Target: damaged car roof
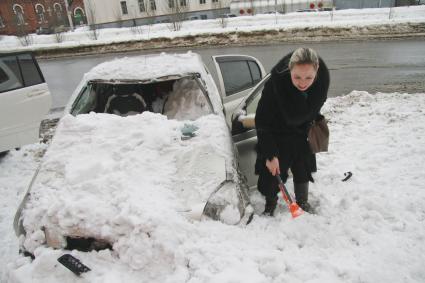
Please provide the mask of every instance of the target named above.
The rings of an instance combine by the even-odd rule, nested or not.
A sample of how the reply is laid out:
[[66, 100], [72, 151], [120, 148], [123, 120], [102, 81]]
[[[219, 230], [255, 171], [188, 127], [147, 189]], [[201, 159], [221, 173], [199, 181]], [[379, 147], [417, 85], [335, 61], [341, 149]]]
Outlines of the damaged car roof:
[[196, 73], [205, 74], [206, 70], [199, 55], [191, 52], [189, 52], [182, 54], [170, 54], [162, 53], [160, 54], [121, 58], [106, 62], [98, 65], [84, 75], [85, 80], [95, 80], [99, 79], [106, 80], [133, 80], [143, 80], [188, 73]]

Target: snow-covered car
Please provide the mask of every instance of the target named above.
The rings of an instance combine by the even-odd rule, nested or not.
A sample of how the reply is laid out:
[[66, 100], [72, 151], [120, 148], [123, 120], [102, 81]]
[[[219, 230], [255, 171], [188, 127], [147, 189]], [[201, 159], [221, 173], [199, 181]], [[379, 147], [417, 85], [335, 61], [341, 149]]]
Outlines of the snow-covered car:
[[[132, 241], [143, 238], [147, 245], [155, 245], [160, 251], [169, 249], [160, 243], [161, 234], [185, 227], [195, 219], [211, 218], [229, 224], [246, 224], [254, 213], [247, 194], [247, 183], [239, 169], [237, 154], [224, 113], [223, 100], [211, 75], [197, 54], [189, 52], [185, 54], [160, 54], [118, 59], [100, 64], [87, 73], [71, 97], [44, 158], [33, 179], [15, 217], [15, 232], [19, 236], [22, 251], [33, 255], [38, 247], [88, 251], [108, 248], [114, 250], [120, 259], [125, 259]], [[223, 83], [223, 70], [230, 65], [220, 63], [243, 61], [249, 57], [224, 56], [215, 58], [221, 76], [221, 86], [226, 87]], [[256, 83], [251, 76], [245, 84], [239, 79], [239, 89], [224, 89], [229, 96], [248, 90], [247, 85]], [[234, 96], [235, 100], [240, 100], [239, 96]]]
[[32, 54], [27, 52], [19, 53], [0, 53], [0, 153], [23, 145], [37, 142], [39, 139], [39, 129], [41, 121], [50, 109], [51, 103], [51, 96], [45, 80], [36, 60]]

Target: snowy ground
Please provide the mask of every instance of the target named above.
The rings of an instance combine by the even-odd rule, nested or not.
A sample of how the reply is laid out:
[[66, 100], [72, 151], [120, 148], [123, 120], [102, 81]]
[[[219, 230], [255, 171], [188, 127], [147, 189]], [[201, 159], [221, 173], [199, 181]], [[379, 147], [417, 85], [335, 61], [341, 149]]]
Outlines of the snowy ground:
[[[318, 171], [315, 175], [316, 182], [311, 186], [311, 201], [318, 206], [318, 215], [305, 215], [293, 220], [283, 204], [279, 206], [276, 217], [272, 218], [256, 215], [251, 224], [245, 227], [231, 226], [212, 221], [190, 222], [173, 229], [165, 240], [165, 247], [173, 247], [172, 253], [154, 253], [155, 244], [148, 250], [140, 250], [144, 240], [135, 238], [131, 248], [141, 251], [136, 260], [145, 260], [148, 264], [134, 266], [123, 263], [109, 250], [89, 253], [71, 252], [93, 270], [78, 281], [74, 275], [55, 262], [60, 252], [44, 248], [36, 250], [38, 258], [32, 264], [17, 255], [18, 244], [12, 229], [13, 214], [40, 160], [40, 154], [46, 146], [31, 144], [0, 159], [1, 231], [0, 265], [15, 270], [9, 278], [31, 278], [30, 282], [381, 282], [425, 282], [425, 185], [425, 173], [423, 165], [425, 158], [425, 94], [390, 94], [353, 91], [350, 95], [328, 99], [323, 112], [330, 120], [331, 140], [329, 153], [318, 155]], [[250, 197], [258, 215], [261, 211], [265, 202], [255, 191]], [[346, 182], [341, 182], [344, 171], [352, 171], [353, 177]], [[1, 282], [7, 281], [8, 275], [3, 268]], [[292, 186], [288, 181], [288, 187], [292, 192]]]
[[[98, 40], [91, 40], [92, 33], [85, 27], [63, 34], [63, 42], [57, 43], [55, 35], [35, 35], [31, 37], [33, 43], [27, 47], [23, 47], [16, 36], [6, 36], [0, 37], [0, 51], [33, 50], [40, 50], [98, 45], [114, 43], [147, 40], [158, 38], [175, 38], [189, 36], [223, 34], [233, 32], [246, 32], [279, 30], [289, 30], [309, 28], [326, 28], [330, 30], [326, 34], [329, 38], [332, 34], [332, 28], [339, 28], [356, 27], [360, 29], [347, 31], [346, 37], [355, 37], [357, 32], [364, 32], [369, 27], [379, 25], [382, 33], [390, 34], [394, 32], [403, 33], [403, 23], [425, 23], [425, 6], [418, 6], [387, 8], [361, 9], [340, 10], [332, 12], [298, 13], [290, 13], [276, 16], [272, 14], [262, 14], [254, 16], [237, 17], [227, 19], [227, 24], [224, 28], [219, 19], [209, 20], [188, 21], [184, 22], [180, 31], [170, 31], [170, 24], [157, 24], [135, 28], [118, 28], [98, 29]], [[378, 32], [379, 28], [373, 31]]]

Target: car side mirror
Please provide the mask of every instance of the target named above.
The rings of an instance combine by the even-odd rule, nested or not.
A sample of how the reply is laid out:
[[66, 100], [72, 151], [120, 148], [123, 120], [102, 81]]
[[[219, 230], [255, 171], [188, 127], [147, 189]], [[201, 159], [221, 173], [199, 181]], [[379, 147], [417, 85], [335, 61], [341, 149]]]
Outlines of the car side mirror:
[[239, 120], [242, 124], [245, 129], [255, 129], [255, 114], [250, 114], [246, 115], [241, 115], [239, 118]]
[[232, 135], [240, 134], [247, 131], [251, 129], [255, 129], [255, 114], [251, 114], [247, 115], [243, 114], [240, 114], [235, 116], [232, 121]]

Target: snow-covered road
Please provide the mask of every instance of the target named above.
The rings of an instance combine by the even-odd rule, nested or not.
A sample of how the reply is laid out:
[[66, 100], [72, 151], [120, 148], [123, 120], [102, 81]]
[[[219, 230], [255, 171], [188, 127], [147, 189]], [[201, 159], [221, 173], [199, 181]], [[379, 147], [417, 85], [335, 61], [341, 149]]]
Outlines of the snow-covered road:
[[[265, 33], [257, 39], [258, 43], [269, 42], [275, 40], [277, 36], [276, 32], [280, 30], [283, 34], [280, 42], [311, 40], [334, 38], [338, 40], [346, 38], [361, 38], [361, 35], [368, 35], [380, 37], [402, 36], [408, 34], [423, 36], [423, 24], [425, 20], [425, 5], [404, 7], [356, 9], [338, 10], [332, 12], [298, 13], [296, 12], [276, 15], [270, 14], [260, 14], [253, 16], [243, 16], [227, 19], [225, 28], [221, 25], [221, 19], [216, 19], [189, 21], [184, 21], [180, 31], [173, 31], [172, 25], [165, 23], [141, 26], [136, 29], [132, 28], [113, 28], [97, 29], [98, 39], [94, 41], [87, 26], [82, 27], [62, 34], [62, 42], [57, 42], [56, 35], [32, 35], [30, 39], [32, 43], [28, 46], [24, 46], [16, 36], [6, 36], [0, 37], [0, 50], [5, 51], [29, 50], [40, 51], [56, 50], [89, 46], [111, 45], [109, 52], [123, 51], [124, 45], [113, 46], [117, 43], [143, 42], [133, 50], [148, 49], [181, 45], [178, 40], [171, 43], [167, 39], [183, 39], [187, 37], [191, 38], [187, 44], [193, 41], [195, 37], [200, 36], [197, 42], [193, 42], [190, 46], [209, 45], [213, 42], [218, 45], [249, 42], [250, 36], [246, 36], [239, 39], [237, 33], [251, 34], [260, 33]], [[230, 34], [229, 38], [215, 41], [214, 36]], [[103, 52], [94, 48], [94, 54]], [[89, 50], [82, 48], [81, 53], [89, 52]], [[148, 42], [154, 39], [152, 46]], [[408, 27], [411, 23], [416, 27]], [[58, 54], [54, 51], [52, 55]], [[312, 32], [314, 29], [317, 33]]]

